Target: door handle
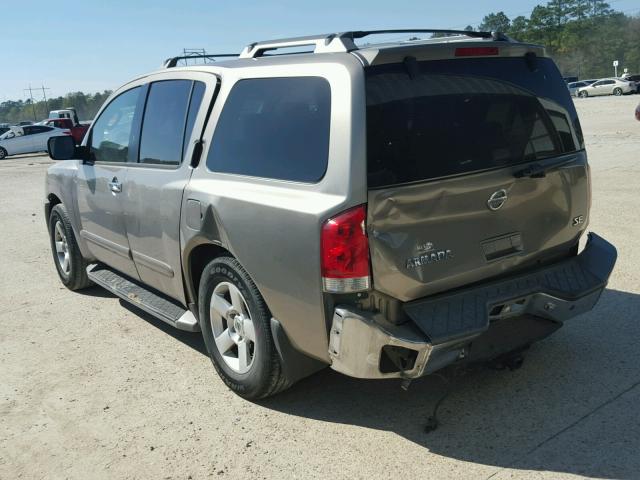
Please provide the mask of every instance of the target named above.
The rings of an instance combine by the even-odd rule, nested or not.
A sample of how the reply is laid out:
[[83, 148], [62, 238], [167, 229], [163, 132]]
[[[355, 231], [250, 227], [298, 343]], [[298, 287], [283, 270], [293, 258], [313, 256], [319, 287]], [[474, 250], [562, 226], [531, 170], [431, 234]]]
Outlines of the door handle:
[[109, 186], [111, 191], [114, 193], [121, 193], [122, 191], [122, 185], [123, 184], [118, 181], [117, 177], [114, 177], [110, 183], [109, 181]]

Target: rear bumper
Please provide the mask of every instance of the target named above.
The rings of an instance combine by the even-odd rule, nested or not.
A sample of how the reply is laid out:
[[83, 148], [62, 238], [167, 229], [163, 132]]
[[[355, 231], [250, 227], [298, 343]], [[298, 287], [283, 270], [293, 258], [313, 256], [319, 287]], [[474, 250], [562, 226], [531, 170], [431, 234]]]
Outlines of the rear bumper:
[[[379, 314], [338, 307], [334, 313], [329, 350], [333, 369], [345, 374], [360, 378], [416, 378], [433, 372], [453, 362], [466, 358], [477, 360], [498, 355], [531, 343], [554, 331], [566, 320], [591, 310], [597, 302], [615, 265], [617, 254], [615, 247], [595, 234], [590, 234], [585, 249], [577, 256], [527, 273], [404, 304], [405, 313], [412, 320], [401, 325], [391, 324]], [[394, 359], [397, 368], [388, 368], [389, 352]], [[486, 339], [490, 339], [491, 349], [487, 350]]]

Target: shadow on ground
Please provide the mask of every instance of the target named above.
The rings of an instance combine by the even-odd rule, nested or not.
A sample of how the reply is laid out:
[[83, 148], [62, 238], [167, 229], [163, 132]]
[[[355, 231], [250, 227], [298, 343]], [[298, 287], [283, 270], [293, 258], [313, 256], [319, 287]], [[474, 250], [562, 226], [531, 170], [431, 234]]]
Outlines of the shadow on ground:
[[[454, 379], [452, 389], [439, 414], [441, 425], [435, 432], [425, 433], [424, 428], [435, 402], [445, 390], [445, 384], [437, 377], [429, 377], [413, 382], [408, 391], [401, 390], [399, 380], [367, 381], [352, 379], [326, 369], [304, 380], [279, 396], [259, 402], [262, 406], [288, 414], [328, 422], [351, 424], [371, 429], [393, 432], [436, 454], [468, 462], [514, 469], [557, 472], [604, 478], [636, 478], [640, 471], [640, 350], [636, 341], [640, 336], [640, 295], [607, 289], [593, 312], [570, 321], [554, 335], [534, 346], [528, 353], [522, 368], [512, 372], [476, 368]], [[185, 344], [206, 355], [201, 335], [179, 331], [122, 302], [123, 306]]]
[[[571, 321], [551, 337], [530, 349], [521, 369], [513, 372], [478, 369], [454, 380], [452, 391], [440, 410], [441, 425], [435, 432], [425, 433], [424, 428], [435, 402], [445, 387], [438, 378], [430, 377], [413, 382], [408, 392], [401, 390], [398, 381], [360, 381], [341, 376], [328, 369], [296, 385], [293, 389], [263, 403], [269, 408], [295, 415], [331, 422], [353, 424], [374, 429], [391, 431], [439, 455], [475, 463], [528, 470], [544, 470], [607, 478], [635, 478], [640, 472], [640, 387], [637, 340], [640, 336], [640, 295], [607, 289], [595, 311]], [[611, 400], [623, 392], [635, 396], [635, 401], [626, 402]]]

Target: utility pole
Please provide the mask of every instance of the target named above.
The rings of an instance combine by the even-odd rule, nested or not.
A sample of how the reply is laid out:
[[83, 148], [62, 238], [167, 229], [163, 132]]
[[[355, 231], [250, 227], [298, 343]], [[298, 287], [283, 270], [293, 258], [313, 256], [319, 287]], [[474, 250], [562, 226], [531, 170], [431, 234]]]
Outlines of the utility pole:
[[43, 96], [46, 108], [46, 112], [48, 116], [49, 109], [48, 102], [45, 90], [50, 90], [50, 88], [45, 88], [43, 84], [41, 87], [42, 88]]
[[34, 122], [37, 121], [37, 117], [35, 107], [35, 103], [33, 98], [33, 94], [31, 85], [29, 83], [29, 87], [28, 89], [24, 89], [24, 91], [27, 91], [28, 90], [29, 92], [32, 108], [34, 120]]

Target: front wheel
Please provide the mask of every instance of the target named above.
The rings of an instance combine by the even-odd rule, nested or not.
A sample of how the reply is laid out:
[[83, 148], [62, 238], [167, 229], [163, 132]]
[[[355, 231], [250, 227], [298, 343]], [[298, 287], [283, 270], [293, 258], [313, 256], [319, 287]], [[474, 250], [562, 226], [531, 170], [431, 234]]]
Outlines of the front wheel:
[[199, 316], [201, 329], [210, 358], [217, 372], [226, 385], [237, 394], [248, 399], [258, 399], [273, 395], [290, 386], [283, 374], [278, 354], [273, 341], [270, 327], [271, 315], [258, 289], [246, 271], [233, 257], [220, 257], [210, 262], [204, 270], [201, 279], [199, 289]]
[[0, 161], [8, 156], [8, 153], [4, 148], [0, 147]]
[[614, 88], [613, 94], [616, 96], [621, 96], [623, 93], [622, 89], [618, 88], [616, 88], [615, 90]]
[[588, 92], [584, 91], [580, 91], [578, 95], [581, 98], [587, 98], [588, 96]]
[[66, 210], [62, 204], [58, 204], [53, 207], [50, 215], [49, 224], [50, 241], [55, 265], [60, 279], [65, 286], [71, 290], [78, 290], [90, 286], [91, 282], [88, 278], [86, 270], [87, 264], [82, 255], [76, 241]]

